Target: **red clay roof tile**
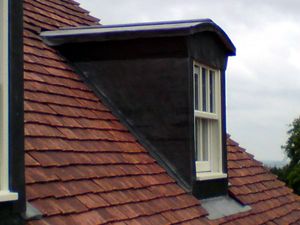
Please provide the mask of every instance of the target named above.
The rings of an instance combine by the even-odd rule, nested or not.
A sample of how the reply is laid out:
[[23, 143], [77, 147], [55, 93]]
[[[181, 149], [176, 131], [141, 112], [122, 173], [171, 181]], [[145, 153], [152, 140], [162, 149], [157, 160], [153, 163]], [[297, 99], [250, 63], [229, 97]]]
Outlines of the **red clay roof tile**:
[[43, 219], [28, 221], [27, 225], [78, 225], [115, 224], [113, 225], [152, 224], [258, 224], [262, 223], [277, 224], [298, 223], [300, 216], [300, 204], [298, 198], [249, 154], [229, 137], [228, 142], [229, 194], [243, 203], [251, 206], [252, 210], [212, 221], [206, 218], [207, 213], [201, 206], [199, 201], [185, 192], [147, 152], [101, 101], [93, 93], [60, 55], [53, 49], [44, 44], [38, 34], [43, 29], [56, 29], [63, 26], [95, 25], [98, 20], [88, 15], [87, 11], [80, 8], [77, 3], [71, 0], [24, 0], [24, 68], [25, 96], [24, 109], [25, 115], [26, 185], [27, 200], [43, 213]]

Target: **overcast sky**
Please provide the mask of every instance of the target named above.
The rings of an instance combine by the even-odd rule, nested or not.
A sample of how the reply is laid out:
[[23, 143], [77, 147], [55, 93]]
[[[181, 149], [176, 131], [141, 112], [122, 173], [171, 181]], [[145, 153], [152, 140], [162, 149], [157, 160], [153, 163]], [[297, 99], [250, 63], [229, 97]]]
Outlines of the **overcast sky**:
[[281, 160], [285, 158], [280, 146], [284, 144], [287, 137], [286, 133], [288, 126], [296, 117], [300, 116], [300, 12], [300, 1], [294, 0], [200, 0], [76, 0], [93, 15], [101, 19], [102, 24], [157, 21], [206, 18], [210, 18], [226, 32], [237, 48], [237, 56], [230, 58], [227, 71], [227, 130], [229, 134], [259, 160]]

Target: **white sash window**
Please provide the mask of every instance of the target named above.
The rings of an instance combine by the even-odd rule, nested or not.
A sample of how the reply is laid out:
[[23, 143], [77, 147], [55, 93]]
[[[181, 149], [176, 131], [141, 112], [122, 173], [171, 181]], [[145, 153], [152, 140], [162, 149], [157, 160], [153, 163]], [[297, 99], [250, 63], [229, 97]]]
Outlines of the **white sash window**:
[[209, 179], [222, 178], [227, 176], [222, 171], [222, 143], [221, 139], [222, 135], [221, 120], [221, 86], [220, 71], [208, 67], [195, 62], [194, 65], [194, 104], [195, 126], [195, 145], [196, 171], [198, 179]]

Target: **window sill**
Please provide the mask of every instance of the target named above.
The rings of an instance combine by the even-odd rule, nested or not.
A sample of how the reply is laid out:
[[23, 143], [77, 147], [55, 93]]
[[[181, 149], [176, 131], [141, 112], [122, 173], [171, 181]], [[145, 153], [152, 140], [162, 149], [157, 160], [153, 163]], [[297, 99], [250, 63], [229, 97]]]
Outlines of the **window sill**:
[[0, 191], [0, 202], [13, 201], [17, 200], [18, 198], [18, 193], [6, 191]]
[[223, 173], [216, 173], [208, 172], [204, 172], [202, 173], [197, 173], [197, 180], [201, 180], [200, 181], [204, 180], [208, 180], [217, 179], [227, 178], [227, 174]]

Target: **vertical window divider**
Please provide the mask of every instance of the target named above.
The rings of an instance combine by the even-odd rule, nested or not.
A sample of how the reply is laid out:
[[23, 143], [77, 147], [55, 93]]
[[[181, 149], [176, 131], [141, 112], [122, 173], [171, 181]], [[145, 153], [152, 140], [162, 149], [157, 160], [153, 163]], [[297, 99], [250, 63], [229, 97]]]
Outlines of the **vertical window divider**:
[[199, 100], [198, 106], [199, 104], [199, 110], [201, 109], [202, 111], [203, 107], [203, 100], [202, 102], [203, 97], [202, 86], [203, 85], [202, 82], [203, 78], [201, 77], [203, 76], [201, 67], [199, 67], [199, 80], [198, 78], [199, 83], [199, 87], [198, 89], [199, 95], [198, 102]]
[[202, 134], [203, 130], [202, 123], [201, 119], [198, 118], [199, 124], [198, 128], [200, 132], [198, 133], [199, 137], [199, 145], [197, 150], [195, 151], [198, 151], [198, 154], [200, 156], [198, 160], [201, 161], [203, 159], [204, 155], [203, 156], [203, 151], [199, 151], [200, 150], [198, 149], [203, 147], [203, 141]]
[[210, 70], [208, 69], [206, 69], [207, 73], [206, 71], [206, 109], [209, 113], [210, 111]]
[[212, 130], [212, 126], [213, 122], [209, 120], [208, 123], [208, 132], [209, 138], [208, 136], [209, 142], [209, 144], [208, 157], [209, 155], [208, 159], [210, 163], [211, 169], [213, 165], [212, 159], [213, 159], [212, 151], [213, 147], [212, 143], [213, 145], [212, 135], [213, 137]]

